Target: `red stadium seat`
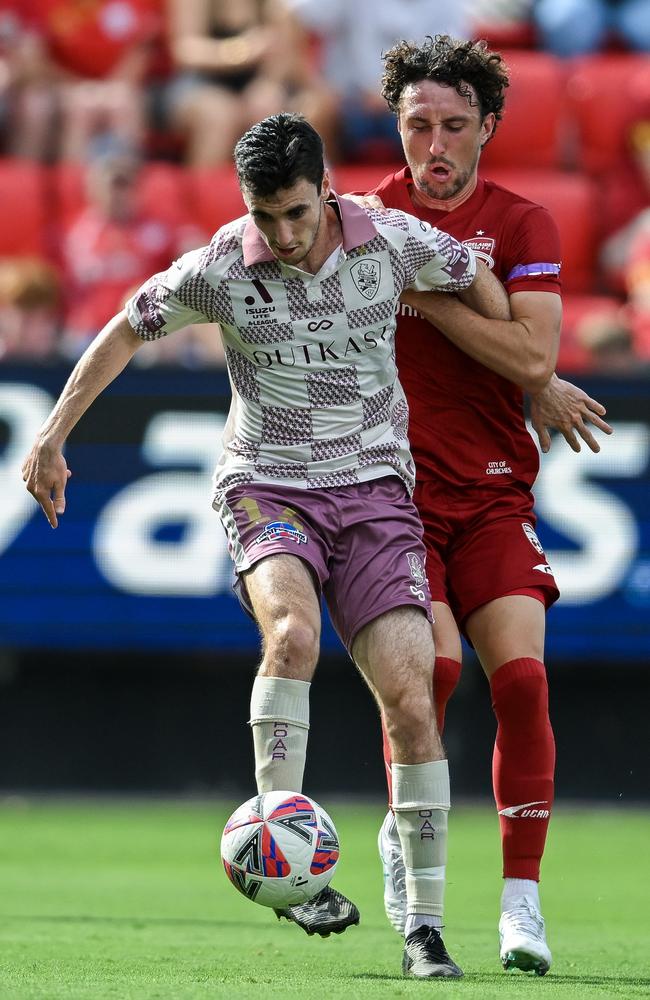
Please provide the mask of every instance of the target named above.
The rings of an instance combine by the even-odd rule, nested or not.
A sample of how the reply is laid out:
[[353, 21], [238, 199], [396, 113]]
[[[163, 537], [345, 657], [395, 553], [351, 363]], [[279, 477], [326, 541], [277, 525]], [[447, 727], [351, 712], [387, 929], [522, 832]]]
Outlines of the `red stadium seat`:
[[186, 220], [190, 213], [187, 174], [183, 167], [163, 162], [151, 162], [144, 167], [140, 187], [140, 202], [142, 210], [156, 217], [172, 222]]
[[24, 255], [44, 255], [47, 251], [46, 222], [47, 218], [46, 201], [45, 172], [41, 166], [30, 161], [9, 158], [0, 160], [0, 254], [5, 256]]
[[246, 214], [246, 207], [243, 201], [233, 166], [229, 165], [221, 167], [189, 169], [187, 177], [190, 205], [193, 217], [197, 223], [211, 235], [223, 225]]
[[646, 55], [615, 53], [604, 53], [574, 60], [567, 82], [567, 102], [576, 133], [576, 159], [579, 167], [593, 173], [601, 172], [617, 166], [626, 156], [627, 132], [630, 123], [639, 117], [650, 118], [650, 58]]
[[590, 292], [594, 282], [595, 257], [599, 235], [597, 209], [597, 191], [595, 183], [585, 176], [558, 171], [512, 170], [496, 170], [486, 169], [485, 175], [504, 187], [548, 208], [559, 229], [562, 249], [562, 285], [565, 290], [575, 292]]
[[508, 20], [504, 17], [491, 20], [487, 19], [474, 22], [472, 29], [472, 36], [477, 39], [482, 39], [487, 41], [490, 48], [499, 51], [512, 48], [521, 49], [533, 49], [536, 45], [536, 31], [531, 21], [526, 18], [519, 20], [514, 18]]
[[76, 163], [60, 163], [50, 169], [50, 181], [53, 209], [59, 223], [67, 226], [80, 212], [86, 203], [84, 190], [83, 167]]
[[502, 53], [510, 71], [510, 85], [507, 91], [504, 117], [498, 124], [496, 135], [486, 146], [482, 155], [482, 163], [491, 167], [518, 167], [555, 168], [562, 164], [563, 156], [562, 144], [565, 114], [565, 100], [564, 96], [565, 76], [564, 64], [552, 55], [543, 52], [510, 50]]

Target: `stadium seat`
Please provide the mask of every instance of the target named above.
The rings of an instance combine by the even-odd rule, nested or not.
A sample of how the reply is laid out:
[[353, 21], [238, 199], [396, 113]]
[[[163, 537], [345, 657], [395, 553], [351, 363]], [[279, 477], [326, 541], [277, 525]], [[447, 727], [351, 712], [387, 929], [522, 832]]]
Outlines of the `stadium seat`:
[[67, 225], [77, 216], [84, 206], [85, 200], [83, 174], [83, 169], [81, 165], [76, 163], [60, 163], [50, 168], [49, 178], [53, 209], [60, 225]]
[[615, 167], [626, 155], [627, 129], [636, 116], [650, 117], [650, 60], [647, 55], [616, 53], [604, 53], [574, 60], [567, 81], [567, 102], [575, 134], [575, 161], [580, 168], [592, 173], [599, 173]]
[[494, 16], [490, 0], [475, 0], [474, 6], [472, 34], [473, 38], [486, 40], [490, 48], [499, 51], [512, 48], [521, 49], [534, 49], [536, 44], [536, 33], [532, 22], [525, 17], [519, 21], [515, 15], [511, 18]]
[[503, 51], [504, 59], [511, 71], [510, 86], [507, 91], [504, 117], [499, 123], [495, 138], [487, 144], [482, 155], [482, 163], [491, 167], [519, 167], [554, 168], [562, 165], [564, 156], [563, 145], [565, 118], [565, 70], [562, 62], [548, 53], [520, 50]]
[[209, 233], [213, 233], [223, 225], [245, 214], [246, 208], [243, 201], [233, 166], [229, 165], [223, 167], [205, 168], [192, 168], [187, 171], [187, 179], [191, 212], [196, 223]]
[[558, 227], [561, 241], [563, 262], [562, 271], [562, 284], [566, 291], [587, 293], [592, 290], [598, 238], [600, 234], [597, 225], [597, 191], [595, 183], [584, 175], [545, 170], [496, 170], [486, 169], [485, 175], [504, 187], [548, 208]]
[[151, 162], [145, 166], [140, 187], [140, 194], [142, 210], [172, 222], [187, 219], [190, 212], [190, 203], [187, 186], [187, 174], [183, 167], [163, 162]]
[[0, 160], [0, 255], [6, 256], [23, 255], [43, 255], [47, 250], [46, 222], [47, 218], [46, 203], [45, 173], [42, 167], [30, 161], [8, 158]]

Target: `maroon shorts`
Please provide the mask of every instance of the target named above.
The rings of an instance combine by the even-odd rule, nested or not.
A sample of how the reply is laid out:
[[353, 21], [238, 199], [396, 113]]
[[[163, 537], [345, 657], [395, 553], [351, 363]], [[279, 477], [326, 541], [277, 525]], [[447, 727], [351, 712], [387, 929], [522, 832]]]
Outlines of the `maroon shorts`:
[[559, 592], [548, 562], [535, 532], [536, 518], [533, 512], [533, 498], [530, 492], [512, 485], [491, 489], [444, 487], [434, 481], [423, 481], [416, 486], [414, 500], [422, 518], [427, 556], [427, 570], [432, 600], [448, 604], [462, 631], [468, 616], [479, 607], [495, 599], [514, 593], [526, 593], [537, 597], [548, 608], [558, 599]]
[[261, 559], [273, 554], [291, 554], [304, 560], [311, 568], [318, 590], [322, 591], [335, 629], [349, 652], [356, 634], [363, 626], [385, 612], [399, 606], [412, 605], [421, 608], [431, 622], [430, 596], [424, 567], [425, 557], [420, 519], [404, 485], [398, 477], [387, 477], [365, 483], [326, 489], [298, 489], [252, 482], [229, 490], [226, 503], [220, 511], [238, 578], [236, 590], [243, 607], [251, 615], [252, 610], [240, 575]]

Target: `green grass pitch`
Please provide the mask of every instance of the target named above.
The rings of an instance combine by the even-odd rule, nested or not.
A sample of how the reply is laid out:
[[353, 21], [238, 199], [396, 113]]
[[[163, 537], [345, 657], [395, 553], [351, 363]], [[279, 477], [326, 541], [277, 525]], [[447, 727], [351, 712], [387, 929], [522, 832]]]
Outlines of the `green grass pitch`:
[[195, 1000], [211, 998], [365, 998], [441, 996], [459, 998], [571, 998], [650, 997], [650, 811], [556, 809], [545, 860], [542, 896], [554, 966], [545, 978], [500, 970], [496, 928], [500, 887], [497, 821], [490, 808], [454, 808], [451, 815], [445, 942], [466, 974], [464, 981], [410, 981], [400, 976], [401, 943], [384, 918], [375, 837], [383, 814], [381, 806], [355, 806], [323, 800], [338, 826], [343, 854], [335, 884], [359, 903], [362, 919], [360, 926], [325, 940], [312, 938], [237, 894], [227, 882], [217, 857], [218, 838], [231, 804], [81, 803], [71, 804], [6, 802], [0, 806], [0, 1000], [109, 1000]]

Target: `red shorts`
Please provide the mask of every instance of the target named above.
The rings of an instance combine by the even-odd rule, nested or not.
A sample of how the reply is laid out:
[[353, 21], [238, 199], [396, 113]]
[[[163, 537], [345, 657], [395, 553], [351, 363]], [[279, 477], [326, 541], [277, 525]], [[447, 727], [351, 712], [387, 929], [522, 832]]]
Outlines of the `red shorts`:
[[414, 499], [424, 525], [424, 538], [427, 555], [427, 572], [432, 600], [449, 605], [462, 632], [467, 617], [480, 606], [509, 594], [524, 592], [536, 597], [548, 608], [559, 598], [559, 591], [548, 562], [535, 532], [536, 518], [533, 512], [533, 498], [530, 492], [511, 484], [494, 489], [444, 487], [433, 480], [417, 483]]
[[367, 482], [324, 489], [302, 489], [259, 483], [250, 483], [230, 489], [220, 512], [239, 579], [235, 589], [243, 608], [252, 616], [252, 610], [241, 575], [262, 558], [276, 554], [289, 554], [299, 557], [310, 566], [316, 587], [325, 597], [332, 623], [350, 653], [355, 636], [364, 625], [390, 610], [407, 605], [419, 607], [431, 622], [430, 597], [424, 568], [425, 558], [420, 519], [402, 481], [396, 477], [384, 477]]

